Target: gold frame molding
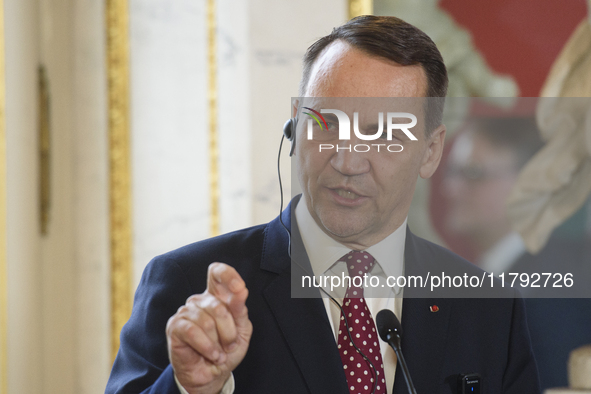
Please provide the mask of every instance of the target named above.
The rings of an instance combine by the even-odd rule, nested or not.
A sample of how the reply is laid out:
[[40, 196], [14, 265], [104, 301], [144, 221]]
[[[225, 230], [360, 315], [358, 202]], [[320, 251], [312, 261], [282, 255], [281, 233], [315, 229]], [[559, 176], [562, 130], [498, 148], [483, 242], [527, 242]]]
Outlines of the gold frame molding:
[[7, 244], [7, 191], [6, 140], [5, 117], [5, 60], [4, 7], [3, 0], [0, 0], [0, 393], [8, 393], [8, 305], [7, 254], [6, 250]]
[[362, 15], [369, 15], [373, 14], [373, 0], [348, 0], [348, 13], [349, 19]]
[[132, 231], [131, 208], [130, 141], [129, 98], [129, 20], [127, 0], [106, 0], [107, 66], [108, 92], [109, 175], [110, 232], [111, 266], [111, 353], [113, 361], [119, 348], [119, 336], [121, 329], [130, 316], [132, 307]]
[[215, 0], [207, 0], [207, 23], [208, 45], [208, 92], [209, 132], [209, 153], [210, 175], [210, 235], [213, 236], [219, 235], [220, 231], [219, 196], [220, 196], [219, 183], [219, 159], [218, 136], [218, 100], [217, 77], [217, 41], [216, 4]]

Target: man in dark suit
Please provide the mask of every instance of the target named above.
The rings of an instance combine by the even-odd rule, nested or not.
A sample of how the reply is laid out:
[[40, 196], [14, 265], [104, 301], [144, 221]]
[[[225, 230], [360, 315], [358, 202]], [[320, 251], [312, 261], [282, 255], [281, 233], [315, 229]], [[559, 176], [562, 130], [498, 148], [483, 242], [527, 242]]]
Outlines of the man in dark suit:
[[[483, 272], [452, 253], [413, 235], [406, 227], [406, 220], [417, 177], [429, 178], [439, 165], [446, 128], [441, 124], [442, 100], [424, 101], [423, 97], [445, 97], [447, 78], [442, 59], [433, 42], [419, 30], [393, 17], [361, 17], [348, 22], [311, 46], [306, 54], [300, 96], [312, 98], [307, 111], [319, 110], [329, 97], [412, 97], [418, 117], [415, 142], [395, 130], [393, 137], [403, 152], [373, 151], [360, 153], [345, 149], [323, 150], [318, 147], [330, 137], [342, 148], [330, 119], [308, 140], [300, 102], [294, 105], [294, 120], [285, 134], [291, 139], [303, 195], [295, 198], [280, 217], [269, 223], [193, 244], [154, 259], [146, 268], [136, 295], [132, 316], [122, 331], [121, 346], [107, 388], [107, 393], [230, 393], [309, 393], [406, 392], [405, 382], [388, 346], [378, 342], [373, 316], [385, 306], [400, 315], [405, 333], [402, 343], [410, 370], [419, 393], [456, 393], [459, 373], [480, 373], [483, 393], [538, 393], [536, 366], [531, 353], [522, 302], [513, 298], [479, 299], [409, 298], [405, 290], [403, 305], [389, 296], [383, 301], [362, 295], [372, 289], [349, 286], [338, 307], [321, 298], [291, 298], [293, 276], [289, 249], [300, 252], [297, 268], [318, 275], [362, 267], [373, 277], [382, 278], [394, 272], [424, 276], [439, 271], [442, 264], [455, 272], [480, 277]], [[377, 126], [361, 116], [360, 127], [364, 132]], [[366, 355], [358, 362], [353, 360], [361, 353], [345, 348], [354, 343]], [[349, 142], [364, 142], [357, 133]], [[350, 317], [362, 310], [358, 318]]]

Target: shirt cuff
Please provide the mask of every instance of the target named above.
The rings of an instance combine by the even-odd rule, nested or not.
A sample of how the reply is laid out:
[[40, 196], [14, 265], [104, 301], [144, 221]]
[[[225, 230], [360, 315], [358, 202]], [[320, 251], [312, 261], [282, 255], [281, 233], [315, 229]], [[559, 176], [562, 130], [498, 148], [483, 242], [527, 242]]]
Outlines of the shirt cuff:
[[[232, 373], [225, 383], [220, 392], [220, 394], [233, 394], [235, 389], [235, 383], [234, 378]], [[177, 378], [175, 373], [174, 378], [176, 383], [179, 390], [181, 394], [189, 394], [185, 388], [181, 385]]]

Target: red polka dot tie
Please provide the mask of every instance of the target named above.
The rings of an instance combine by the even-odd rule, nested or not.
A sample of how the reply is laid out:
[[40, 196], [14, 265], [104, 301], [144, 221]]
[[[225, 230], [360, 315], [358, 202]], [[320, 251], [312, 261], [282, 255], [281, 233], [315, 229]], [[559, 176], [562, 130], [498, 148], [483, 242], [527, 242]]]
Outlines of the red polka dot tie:
[[[364, 299], [364, 291], [363, 287], [364, 275], [370, 272], [375, 262], [374, 258], [367, 252], [352, 251], [338, 260], [346, 262], [352, 285], [348, 288], [343, 301], [343, 309], [344, 315], [341, 315], [337, 342], [349, 388], [350, 393], [361, 394], [371, 394], [375, 383], [376, 386], [375, 393], [383, 394], [387, 392], [383, 364], [378, 337], [374, 321]], [[357, 350], [354, 345], [372, 362], [376, 372]], [[347, 335], [347, 324], [351, 335]]]

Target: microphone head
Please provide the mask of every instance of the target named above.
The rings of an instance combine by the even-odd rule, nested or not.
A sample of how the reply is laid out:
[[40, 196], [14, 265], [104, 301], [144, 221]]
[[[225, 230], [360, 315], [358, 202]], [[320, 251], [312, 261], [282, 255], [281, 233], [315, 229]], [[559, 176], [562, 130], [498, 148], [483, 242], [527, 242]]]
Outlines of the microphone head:
[[380, 337], [383, 341], [388, 342], [388, 334], [392, 334], [401, 338], [402, 334], [402, 329], [401, 324], [398, 319], [392, 311], [387, 309], [379, 311], [376, 317], [376, 321], [378, 332]]

